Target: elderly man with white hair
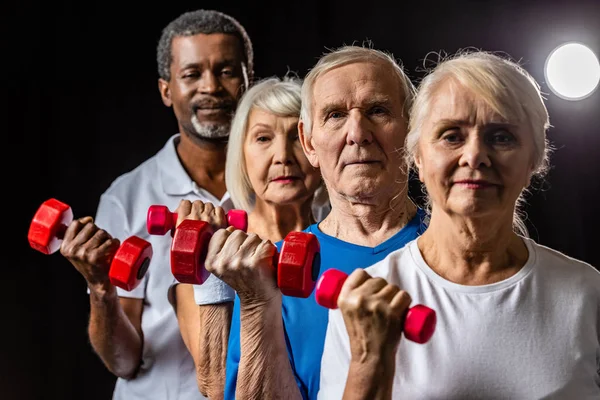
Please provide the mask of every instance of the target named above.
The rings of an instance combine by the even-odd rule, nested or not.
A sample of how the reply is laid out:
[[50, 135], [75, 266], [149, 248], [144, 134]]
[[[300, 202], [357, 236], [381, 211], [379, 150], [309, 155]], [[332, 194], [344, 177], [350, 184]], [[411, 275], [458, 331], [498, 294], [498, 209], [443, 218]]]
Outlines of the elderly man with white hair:
[[[331, 203], [331, 211], [324, 220], [303, 230], [316, 235], [320, 244], [321, 272], [334, 267], [348, 273], [374, 264], [422, 233], [424, 212], [418, 209], [409, 198], [406, 170], [402, 154], [408, 123], [407, 117], [415, 89], [400, 65], [389, 55], [378, 50], [357, 46], [347, 46], [324, 55], [304, 79], [302, 90], [302, 109], [298, 128], [303, 149], [311, 164], [320, 169]], [[316, 303], [314, 292], [307, 298], [282, 296], [277, 287], [271, 259], [277, 248], [265, 240], [261, 241], [240, 231], [222, 230], [215, 233], [207, 257], [207, 268], [237, 291], [230, 334], [226, 372], [225, 399], [256, 398], [315, 399], [319, 389], [320, 364], [328, 317], [327, 310]], [[233, 265], [248, 277], [244, 286], [230, 276], [237, 271], [227, 270], [227, 265]], [[233, 253], [227, 241], [239, 243]]]

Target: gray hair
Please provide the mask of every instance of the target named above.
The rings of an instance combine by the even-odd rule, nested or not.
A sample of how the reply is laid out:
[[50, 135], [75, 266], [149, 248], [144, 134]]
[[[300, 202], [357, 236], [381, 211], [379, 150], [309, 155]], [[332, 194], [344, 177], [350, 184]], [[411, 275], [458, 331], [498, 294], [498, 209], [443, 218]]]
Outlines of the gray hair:
[[171, 79], [170, 68], [172, 61], [172, 42], [175, 37], [184, 36], [193, 36], [199, 34], [212, 34], [216, 33], [231, 34], [237, 37], [242, 45], [244, 53], [246, 87], [248, 87], [253, 77], [253, 48], [252, 43], [245, 29], [237, 20], [230, 16], [218, 11], [201, 9], [184, 13], [169, 23], [163, 30], [157, 46], [157, 59], [158, 73], [161, 78], [167, 81]]
[[[423, 123], [430, 111], [431, 104], [439, 87], [445, 82], [452, 80], [472, 91], [486, 102], [492, 109], [506, 120], [527, 124], [533, 133], [534, 145], [534, 177], [542, 178], [547, 171], [549, 155], [551, 148], [547, 140], [546, 132], [550, 126], [549, 117], [539, 85], [531, 75], [516, 62], [504, 57], [490, 52], [475, 50], [464, 50], [444, 59], [440, 59], [438, 63], [421, 81], [409, 116], [409, 130], [405, 143], [405, 158], [407, 166], [415, 168], [414, 162], [417, 151]], [[522, 192], [517, 200], [513, 220], [513, 228], [517, 233], [528, 236], [521, 209], [524, 199]], [[430, 208], [430, 199], [426, 198], [427, 208]]]
[[[246, 139], [249, 115], [253, 109], [260, 109], [281, 117], [299, 117], [301, 106], [301, 80], [295, 77], [285, 77], [281, 79], [277, 77], [271, 77], [263, 79], [252, 86], [241, 98], [232, 122], [228, 143], [225, 175], [227, 188], [235, 207], [250, 212], [254, 208], [255, 194], [249, 179], [244, 158], [244, 143]], [[324, 205], [328, 200], [325, 189], [321, 187], [315, 192], [314, 201], [315, 206]]]
[[404, 115], [408, 116], [415, 93], [415, 88], [411, 81], [405, 73], [402, 64], [394, 59], [392, 55], [380, 50], [361, 46], [351, 45], [341, 47], [322, 56], [317, 63], [309, 72], [306, 76], [302, 88], [302, 105], [300, 117], [304, 124], [305, 134], [310, 135], [312, 131], [312, 124], [313, 90], [316, 80], [323, 74], [331, 70], [345, 65], [363, 62], [379, 62], [389, 67], [393, 73], [397, 78], [403, 97], [404, 105]]

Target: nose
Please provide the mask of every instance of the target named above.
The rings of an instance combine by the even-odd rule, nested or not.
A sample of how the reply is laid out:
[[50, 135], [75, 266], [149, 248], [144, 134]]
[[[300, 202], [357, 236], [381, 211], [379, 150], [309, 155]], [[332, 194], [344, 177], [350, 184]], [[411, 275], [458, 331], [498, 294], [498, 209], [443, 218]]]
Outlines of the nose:
[[276, 142], [274, 147], [273, 145], [274, 150], [273, 159], [273, 163], [277, 165], [289, 165], [293, 164], [294, 160], [294, 155], [293, 148], [294, 142], [292, 138], [288, 137], [282, 137], [278, 135], [275, 140]]
[[211, 70], [205, 70], [203, 73], [199, 83], [199, 91], [204, 94], [214, 94], [218, 92], [223, 88], [220, 81]]
[[373, 139], [373, 133], [372, 133], [369, 120], [360, 111], [355, 109], [350, 112], [347, 121], [347, 132], [346, 141], [348, 145], [355, 145], [364, 146], [372, 143]]
[[470, 135], [470, 137], [462, 148], [463, 149], [459, 164], [462, 166], [467, 166], [474, 170], [482, 167], [491, 167], [491, 159], [489, 153], [489, 148], [480, 135]]

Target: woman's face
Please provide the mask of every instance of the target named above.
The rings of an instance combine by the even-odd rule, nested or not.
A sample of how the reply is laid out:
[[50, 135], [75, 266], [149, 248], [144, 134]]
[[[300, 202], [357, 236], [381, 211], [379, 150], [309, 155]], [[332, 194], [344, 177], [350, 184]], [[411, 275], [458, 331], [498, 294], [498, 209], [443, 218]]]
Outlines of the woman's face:
[[434, 94], [429, 111], [424, 119], [415, 157], [420, 179], [425, 185], [432, 203], [433, 213], [442, 210], [447, 214], [472, 218], [490, 215], [512, 219], [517, 198], [528, 184], [533, 171], [534, 153], [534, 143], [531, 129], [523, 124], [507, 121], [495, 112], [472, 91], [452, 81], [441, 85]]
[[320, 171], [312, 167], [304, 154], [298, 138], [298, 117], [281, 117], [254, 107], [249, 114], [246, 138], [244, 144], [244, 159], [249, 179], [256, 196], [256, 200], [276, 205], [300, 205], [312, 197], [321, 183]]

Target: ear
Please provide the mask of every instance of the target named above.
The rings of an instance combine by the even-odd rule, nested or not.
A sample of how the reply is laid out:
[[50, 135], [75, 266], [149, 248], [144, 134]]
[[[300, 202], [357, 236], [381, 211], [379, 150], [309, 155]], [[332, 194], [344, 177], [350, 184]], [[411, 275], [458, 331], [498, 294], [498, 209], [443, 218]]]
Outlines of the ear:
[[171, 99], [169, 83], [163, 79], [159, 77], [158, 84], [159, 92], [160, 92], [163, 103], [165, 106], [170, 107], [172, 106], [172, 101]]
[[315, 168], [319, 168], [319, 162], [318, 157], [314, 148], [313, 142], [312, 135], [308, 135], [306, 134], [304, 122], [300, 119], [298, 123], [298, 127], [299, 137], [303, 150], [307, 158], [311, 164]]
[[423, 174], [422, 173], [422, 158], [419, 153], [416, 153], [413, 157], [414, 163], [417, 169], [418, 174], [420, 182], [424, 182]]

